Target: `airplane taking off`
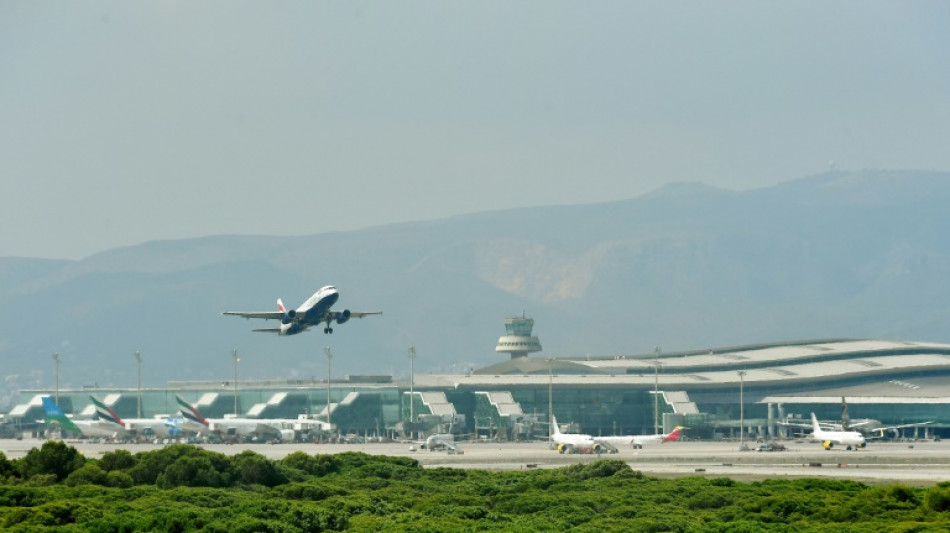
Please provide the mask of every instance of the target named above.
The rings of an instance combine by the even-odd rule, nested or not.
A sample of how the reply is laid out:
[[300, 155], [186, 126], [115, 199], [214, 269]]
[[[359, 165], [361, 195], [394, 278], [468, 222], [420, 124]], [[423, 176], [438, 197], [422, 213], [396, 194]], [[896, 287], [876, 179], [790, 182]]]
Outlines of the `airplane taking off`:
[[811, 412], [813, 427], [812, 440], [820, 442], [826, 450], [830, 450], [835, 445], [846, 446], [847, 450], [862, 448], [866, 447], [866, 439], [859, 431], [833, 431], [823, 430], [820, 426], [815, 414]]
[[324, 333], [329, 334], [333, 333], [332, 323], [343, 324], [351, 318], [362, 318], [369, 315], [381, 315], [382, 311], [368, 312], [358, 312], [347, 309], [340, 311], [334, 311], [330, 308], [336, 303], [339, 297], [339, 291], [334, 286], [326, 286], [321, 288], [295, 310], [287, 310], [281, 299], [277, 300], [278, 311], [248, 312], [225, 311], [224, 315], [240, 316], [244, 318], [276, 319], [281, 321], [281, 326], [277, 328], [268, 328], [254, 329], [255, 332], [272, 332], [282, 336], [300, 333], [322, 323], [325, 324]]
[[598, 453], [605, 450], [603, 445], [595, 440], [591, 435], [576, 433], [561, 433], [555, 417], [552, 415], [551, 419], [552, 427], [551, 439], [559, 453], [577, 453], [588, 450]]
[[614, 446], [630, 444], [635, 449], [641, 449], [645, 443], [658, 443], [662, 444], [678, 440], [684, 427], [682, 426], [676, 426], [672, 432], [665, 434], [641, 435], [608, 436], [594, 437], [595, 441], [606, 443]]

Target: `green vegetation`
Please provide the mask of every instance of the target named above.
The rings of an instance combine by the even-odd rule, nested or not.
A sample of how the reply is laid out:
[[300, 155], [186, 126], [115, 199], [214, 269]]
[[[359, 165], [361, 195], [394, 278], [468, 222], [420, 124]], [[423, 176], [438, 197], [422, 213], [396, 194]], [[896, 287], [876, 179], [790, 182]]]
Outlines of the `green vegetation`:
[[0, 530], [19, 532], [86, 531], [119, 533], [144, 531], [257, 532], [385, 531], [394, 532], [507, 531], [656, 532], [863, 532], [867, 531], [934, 532], [950, 531], [950, 482], [924, 489], [901, 485], [869, 486], [857, 482], [819, 479], [781, 480], [744, 483], [724, 478], [659, 479], [646, 477], [619, 460], [603, 460], [556, 469], [496, 472], [442, 468], [422, 469], [415, 460], [353, 453], [311, 456], [299, 451], [275, 462], [248, 450], [231, 457], [183, 444], [135, 454], [120, 449], [99, 459], [85, 458], [64, 443], [48, 442], [19, 459], [10, 461], [0, 453]]

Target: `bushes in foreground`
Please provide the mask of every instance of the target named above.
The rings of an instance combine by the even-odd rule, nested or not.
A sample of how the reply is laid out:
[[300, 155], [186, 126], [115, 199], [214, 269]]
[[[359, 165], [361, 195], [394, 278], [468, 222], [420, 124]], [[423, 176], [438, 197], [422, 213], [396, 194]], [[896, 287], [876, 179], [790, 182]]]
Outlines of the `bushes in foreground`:
[[857, 482], [820, 479], [782, 480], [742, 483], [729, 479], [682, 478], [669, 480], [646, 477], [618, 460], [604, 460], [555, 469], [496, 472], [440, 468], [422, 469], [415, 460], [359, 454], [313, 455], [297, 452], [275, 462], [248, 450], [231, 457], [183, 444], [135, 454], [120, 450], [106, 454], [100, 459], [83, 458], [67, 445], [51, 442], [13, 462], [0, 455], [0, 529], [7, 531], [271, 531], [294, 532], [353, 530], [402, 531], [684, 531], [950, 531], [950, 482], [925, 489], [902, 485], [868, 486]]

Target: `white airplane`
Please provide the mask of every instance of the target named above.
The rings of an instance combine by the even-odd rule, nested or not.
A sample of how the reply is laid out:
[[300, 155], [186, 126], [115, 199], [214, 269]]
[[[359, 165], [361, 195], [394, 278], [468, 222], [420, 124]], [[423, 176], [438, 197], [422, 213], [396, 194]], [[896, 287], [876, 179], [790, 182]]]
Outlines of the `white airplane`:
[[[819, 425], [825, 430], [838, 431], [857, 431], [861, 433], [869, 440], [887, 438], [889, 434], [895, 438], [899, 436], [900, 430], [910, 428], [917, 428], [935, 423], [933, 420], [929, 421], [915, 422], [886, 426], [879, 420], [870, 418], [851, 419], [848, 413], [848, 405], [845, 397], [841, 397], [842, 411], [840, 422], [833, 422], [819, 421]], [[791, 427], [812, 428], [811, 424], [787, 421], [777, 422], [784, 426]]]
[[298, 430], [314, 429], [329, 430], [331, 426], [325, 422], [308, 419], [303, 420], [287, 419], [259, 419], [242, 417], [206, 418], [193, 406], [177, 395], [176, 397], [180, 412], [185, 421], [185, 427], [192, 431], [199, 432], [213, 432], [222, 436], [235, 436], [244, 438], [255, 437], [271, 438], [277, 440], [290, 442], [294, 441]]
[[604, 446], [595, 440], [591, 435], [576, 433], [561, 433], [555, 417], [552, 415], [551, 421], [552, 425], [552, 441], [555, 445], [559, 453], [578, 453], [588, 451], [599, 453], [604, 451]]
[[183, 419], [176, 419], [171, 417], [161, 418], [137, 418], [123, 419], [116, 412], [94, 396], [90, 396], [100, 420], [108, 421], [124, 429], [126, 435], [147, 436], [154, 436], [164, 438], [175, 438], [183, 436], [183, 431], [182, 427]]
[[682, 426], [676, 426], [672, 432], [665, 434], [641, 435], [603, 436], [594, 438], [597, 442], [601, 442], [609, 444], [613, 446], [624, 445], [631, 445], [635, 449], [641, 449], [645, 443], [658, 443], [662, 444], [678, 440], [684, 427]]
[[834, 445], [845, 446], [847, 450], [862, 448], [866, 447], [866, 439], [859, 431], [830, 431], [822, 429], [814, 413], [811, 413], [813, 426], [813, 432], [810, 437], [814, 441], [821, 442], [823, 446], [826, 450], [830, 450]]
[[97, 437], [114, 438], [125, 433], [125, 429], [109, 421], [97, 419], [89, 420], [73, 420], [66, 415], [51, 397], [43, 396], [42, 401], [48, 426], [58, 425], [61, 432], [70, 432], [86, 437]]
[[277, 328], [264, 328], [252, 330], [258, 332], [275, 332], [282, 336], [300, 333], [320, 324], [325, 324], [324, 333], [329, 334], [333, 332], [332, 323], [343, 324], [351, 318], [360, 318], [370, 315], [381, 315], [382, 311], [368, 312], [357, 312], [346, 309], [342, 311], [334, 311], [330, 308], [336, 303], [339, 297], [339, 291], [334, 286], [326, 286], [321, 288], [295, 310], [287, 310], [281, 299], [277, 300], [278, 311], [248, 312], [225, 311], [223, 315], [231, 315], [240, 316], [245, 318], [276, 319], [281, 321], [281, 326]]
[[449, 433], [438, 433], [436, 434], [429, 435], [424, 443], [420, 444], [420, 448], [432, 451], [444, 450], [450, 453], [458, 453], [453, 434]]

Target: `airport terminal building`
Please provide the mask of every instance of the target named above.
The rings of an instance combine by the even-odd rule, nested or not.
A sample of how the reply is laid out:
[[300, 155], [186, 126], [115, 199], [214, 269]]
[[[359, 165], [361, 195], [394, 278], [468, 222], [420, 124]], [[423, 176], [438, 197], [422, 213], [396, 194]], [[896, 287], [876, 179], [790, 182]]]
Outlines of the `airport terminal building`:
[[[165, 388], [136, 388], [59, 390], [59, 402], [63, 410], [78, 417], [93, 415], [89, 394], [95, 395], [124, 417], [177, 414], [176, 395], [197, 406], [206, 417], [225, 417], [235, 413], [245, 417], [329, 420], [341, 435], [403, 437], [412, 432], [448, 431], [482, 438], [523, 439], [547, 437], [550, 409], [561, 423], [593, 435], [650, 434], [686, 424], [691, 438], [735, 438], [743, 426], [748, 437], [794, 436], [784, 421], [809, 418], [812, 411], [821, 419], [840, 419], [844, 397], [851, 419], [870, 418], [887, 425], [932, 422], [911, 430], [919, 436], [950, 436], [950, 344], [877, 340], [832, 339], [786, 342], [670, 353], [574, 358], [553, 358], [530, 354], [542, 351], [539, 340], [531, 335], [531, 318], [517, 317], [506, 320], [506, 335], [500, 338], [495, 351], [512, 355], [509, 360], [462, 375], [416, 375], [410, 380], [396, 380], [389, 376], [346, 376], [337, 380], [300, 380], [169, 382]], [[26, 429], [43, 415], [40, 397], [55, 395], [53, 390], [23, 390], [18, 405], [6, 415], [6, 424]]]

